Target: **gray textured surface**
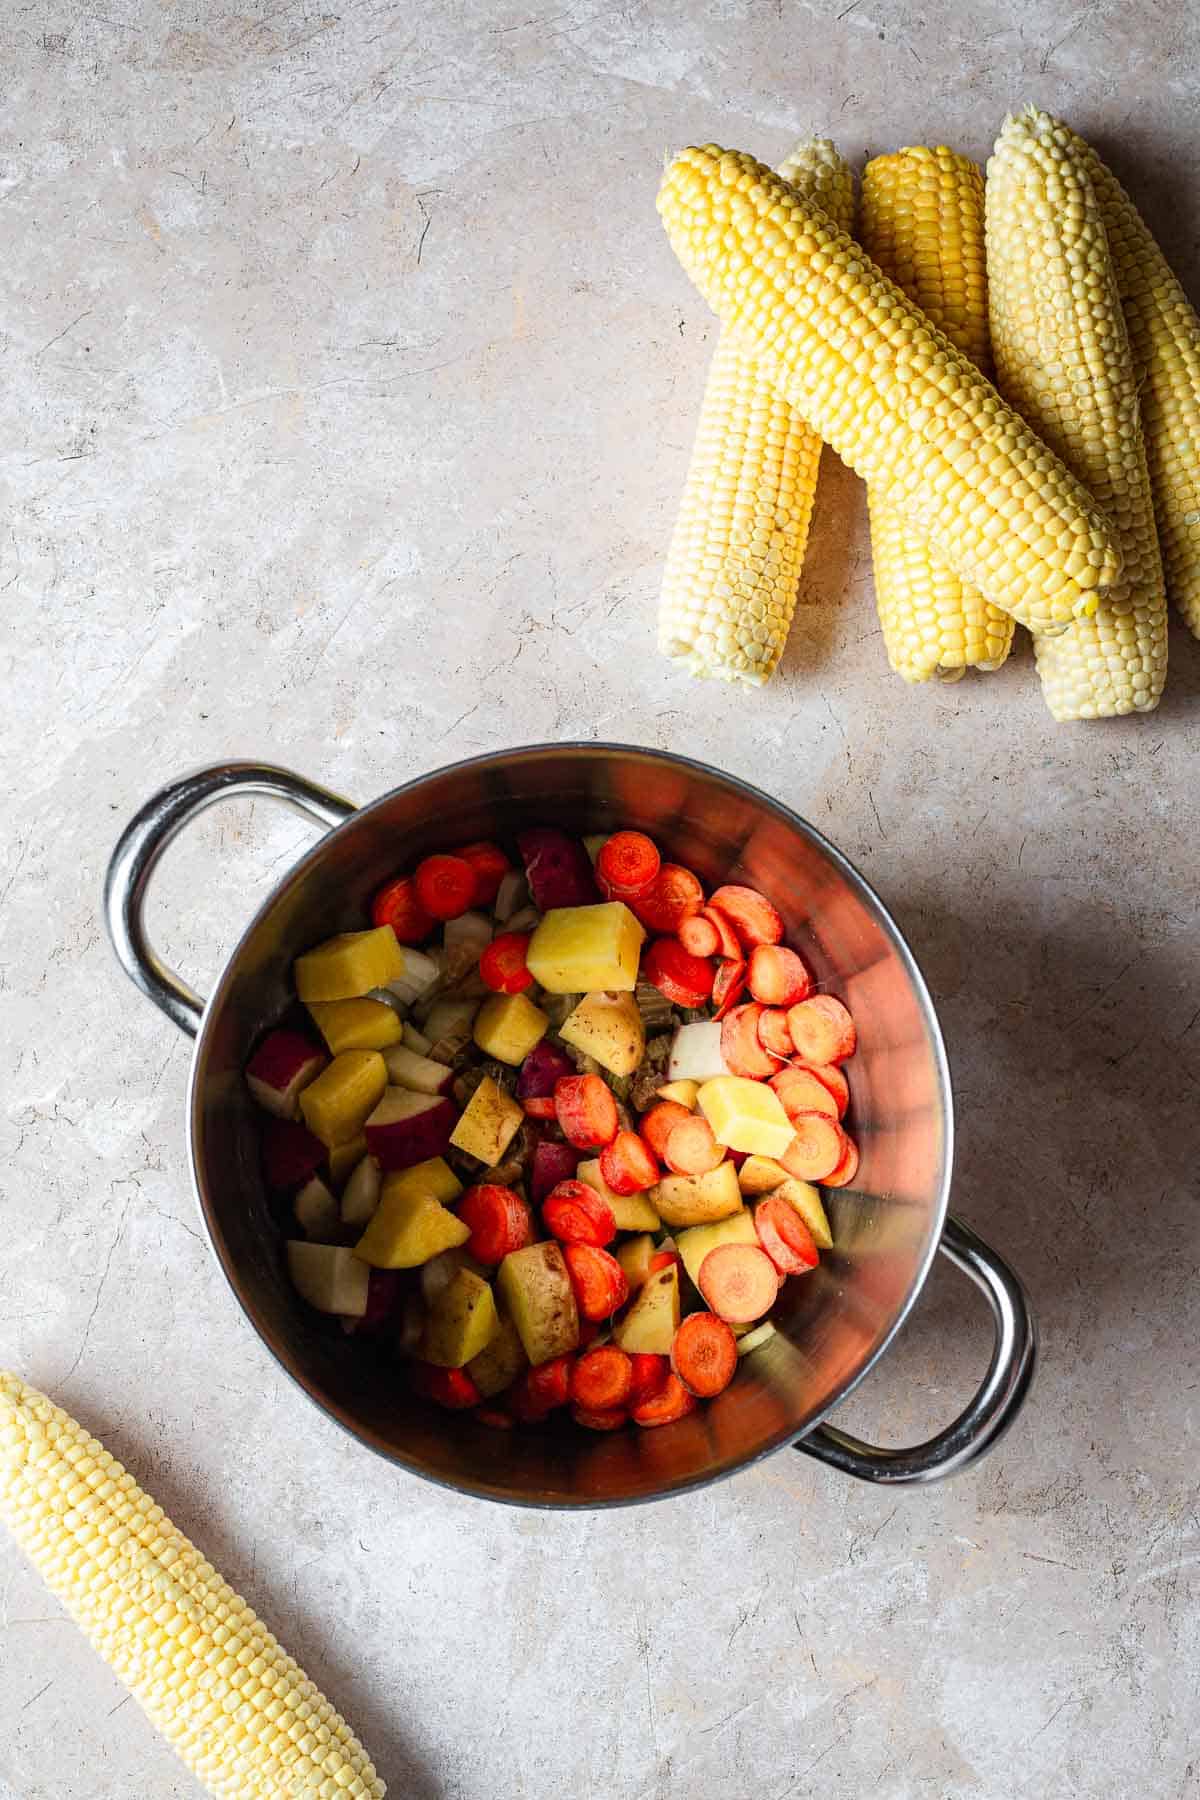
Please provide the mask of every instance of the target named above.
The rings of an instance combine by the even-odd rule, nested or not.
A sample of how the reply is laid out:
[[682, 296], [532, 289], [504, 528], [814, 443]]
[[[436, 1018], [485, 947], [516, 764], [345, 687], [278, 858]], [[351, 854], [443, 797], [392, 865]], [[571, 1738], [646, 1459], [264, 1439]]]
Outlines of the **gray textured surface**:
[[[1200, 1493], [1194, 1444], [1200, 987], [1195, 911], [1198, 648], [1176, 632], [1169, 695], [1153, 719], [1074, 729], [1047, 721], [1026, 652], [994, 679], [912, 694], [887, 675], [875, 626], [858, 485], [827, 465], [801, 615], [781, 678], [758, 699], [691, 686], [652, 656], [653, 600], [713, 331], [660, 235], [652, 200], [663, 151], [693, 138], [742, 143], [775, 159], [800, 129], [837, 133], [850, 153], [931, 137], [983, 155], [1006, 107], [1037, 98], [1107, 146], [1196, 287], [1198, 21], [1171, 4], [657, 4], [210, 7], [121, 0], [99, 11], [9, 7], [1, 24], [3, 221], [3, 837], [0, 1355], [96, 1428], [253, 1601], [364, 1733], [396, 1795], [472, 1800], [495, 1794], [662, 1800], [1183, 1796], [1197, 1791]], [[230, 753], [275, 757], [360, 797], [465, 752], [570, 734], [678, 747], [756, 779], [827, 827], [891, 901], [932, 978], [956, 1067], [962, 1146], [956, 1203], [1029, 1277], [1045, 1339], [1040, 1381], [1021, 1426], [977, 1474], [903, 1499], [850, 1486], [790, 1453], [694, 1499], [602, 1518], [519, 1517], [427, 1489], [350, 1447], [279, 1375], [237, 1312], [195, 1229], [181, 1138], [186, 1045], [117, 978], [96, 919], [101, 870], [117, 828], [158, 777]], [[0, 1787], [22, 1800], [165, 1800], [197, 1791], [25, 1566], [0, 1543]], [[212, 813], [173, 856], [154, 903], [164, 948], [202, 979], [306, 832], [260, 805]], [[844, 1416], [897, 1442], [949, 1417], [987, 1353], [982, 1317], [960, 1282], [939, 1274], [909, 1331]]]

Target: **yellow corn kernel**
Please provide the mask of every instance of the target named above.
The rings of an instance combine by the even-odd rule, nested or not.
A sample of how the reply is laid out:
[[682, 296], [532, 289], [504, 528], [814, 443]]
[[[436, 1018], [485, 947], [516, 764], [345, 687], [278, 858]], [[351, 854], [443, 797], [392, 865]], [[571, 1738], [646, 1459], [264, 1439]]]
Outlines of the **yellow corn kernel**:
[[289, 1794], [344, 1800], [380, 1800], [386, 1791], [365, 1751], [339, 1715], [247, 1606], [102, 1445], [48, 1399], [8, 1372], [0, 1371], [0, 1516], [38, 1572], [204, 1788], [219, 1800], [258, 1800]]
[[[946, 147], [915, 146], [871, 160], [863, 174], [860, 240], [877, 265], [984, 374], [990, 373], [985, 263], [983, 177], [976, 164]], [[1009, 656], [1015, 621], [961, 579], [925, 538], [889, 505], [884, 490], [871, 488], [868, 502], [877, 607], [891, 667], [909, 682], [957, 678], [969, 666], [994, 670]]]
[[[787, 401], [762, 376], [752, 356], [723, 330], [712, 359], [685, 489], [664, 572], [659, 615], [659, 649], [695, 674], [759, 686], [772, 674], [782, 656], [793, 617], [811, 517], [822, 444]], [[779, 175], [847, 230], [852, 226], [854, 201], [852, 172], [828, 140], [802, 140], [780, 166]]]
[[928, 535], [958, 574], [1015, 617], [1038, 630], [1065, 629], [1076, 616], [1094, 611], [1099, 594], [1118, 578], [1122, 559], [1110, 527], [1087, 492], [973, 366], [873, 264], [855, 243], [753, 157], [712, 146], [685, 150], [667, 169], [658, 206], [679, 260], [726, 325], [734, 326], [769, 377], [807, 421], [868, 483], [884, 485], [895, 508]]
[[1112, 520], [1125, 563], [1121, 583], [1104, 595], [1093, 617], [1080, 620], [1064, 637], [1034, 643], [1046, 706], [1057, 721], [1107, 717], [1154, 709], [1162, 692], [1167, 664], [1166, 598], [1139, 413], [1136, 377], [1100, 209], [1086, 169], [1055, 120], [1033, 108], [1006, 120], [989, 164], [986, 202], [991, 330], [999, 387], [1089, 490]]

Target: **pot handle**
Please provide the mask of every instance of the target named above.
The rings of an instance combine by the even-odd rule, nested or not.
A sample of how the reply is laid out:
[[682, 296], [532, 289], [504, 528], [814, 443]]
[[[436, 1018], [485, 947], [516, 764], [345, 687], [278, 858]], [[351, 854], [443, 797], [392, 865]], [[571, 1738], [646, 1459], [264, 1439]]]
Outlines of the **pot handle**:
[[149, 942], [143, 919], [150, 881], [162, 853], [179, 832], [201, 812], [222, 799], [261, 794], [280, 800], [329, 829], [343, 823], [356, 810], [349, 801], [283, 768], [251, 762], [231, 762], [201, 769], [168, 783], [143, 804], [122, 833], [110, 860], [105, 879], [104, 908], [108, 930], [118, 961], [135, 985], [187, 1035], [196, 1036], [205, 1003], [192, 988], [164, 964]]
[[919, 1446], [895, 1450], [870, 1445], [833, 1426], [820, 1425], [794, 1445], [796, 1449], [861, 1480], [890, 1486], [929, 1483], [963, 1471], [992, 1447], [1015, 1418], [1028, 1392], [1036, 1360], [1036, 1332], [1022, 1284], [1006, 1263], [963, 1222], [951, 1215], [946, 1221], [939, 1249], [982, 1290], [991, 1308], [997, 1333], [988, 1372], [972, 1400], [953, 1423]]

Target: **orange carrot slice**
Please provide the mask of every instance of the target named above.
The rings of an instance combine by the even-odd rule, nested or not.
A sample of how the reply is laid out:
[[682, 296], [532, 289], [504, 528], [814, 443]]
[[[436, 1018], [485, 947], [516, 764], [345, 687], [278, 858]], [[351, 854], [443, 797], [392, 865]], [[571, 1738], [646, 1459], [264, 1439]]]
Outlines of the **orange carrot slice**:
[[664, 1161], [673, 1173], [683, 1175], [701, 1175], [717, 1167], [724, 1159], [724, 1148], [718, 1145], [707, 1119], [699, 1115], [692, 1115], [685, 1121], [676, 1124], [667, 1136], [664, 1152]]
[[784, 935], [783, 921], [772, 903], [754, 889], [742, 885], [730, 884], [718, 888], [711, 896], [708, 906], [726, 915], [744, 951], [760, 945], [781, 943]]
[[563, 1251], [579, 1311], [586, 1320], [608, 1319], [628, 1299], [628, 1281], [619, 1263], [605, 1249], [578, 1242], [566, 1242]]
[[767, 1196], [754, 1207], [754, 1224], [763, 1248], [782, 1275], [803, 1274], [818, 1265], [819, 1251], [805, 1223], [788, 1201], [779, 1197]]
[[822, 1112], [800, 1112], [790, 1119], [795, 1135], [787, 1148], [777, 1159], [790, 1175], [811, 1182], [823, 1181], [838, 1169], [844, 1157], [848, 1139], [835, 1119]]
[[576, 1424], [587, 1429], [604, 1432], [619, 1430], [627, 1423], [629, 1415], [623, 1406], [610, 1409], [601, 1409], [587, 1408], [577, 1404], [571, 1407], [571, 1415]]
[[600, 1154], [600, 1173], [605, 1183], [614, 1193], [625, 1196], [641, 1192], [654, 1185], [659, 1179], [659, 1168], [645, 1141], [638, 1133], [623, 1129]]
[[793, 1047], [786, 1012], [783, 1008], [766, 1006], [758, 1019], [758, 1037], [763, 1048], [776, 1058], [787, 1059], [793, 1054]]
[[569, 1403], [573, 1360], [571, 1355], [563, 1355], [528, 1369], [504, 1396], [516, 1417], [524, 1422], [535, 1422], [546, 1417], [550, 1412]]
[[616, 1226], [612, 1209], [597, 1191], [581, 1181], [569, 1179], [559, 1183], [543, 1201], [542, 1214], [547, 1230], [562, 1242], [602, 1247], [616, 1236]]
[[745, 1078], [763, 1079], [774, 1075], [778, 1068], [778, 1060], [762, 1048], [758, 1033], [758, 1022], [764, 1009], [757, 1001], [733, 1008], [722, 1021], [720, 1046], [722, 1058], [732, 1074]]
[[532, 985], [533, 977], [527, 966], [526, 957], [531, 934], [510, 932], [500, 934], [487, 945], [480, 958], [479, 973], [482, 980], [491, 990], [505, 994], [517, 994]]
[[779, 1286], [779, 1276], [774, 1264], [762, 1249], [748, 1244], [726, 1243], [717, 1246], [705, 1256], [699, 1268], [697, 1286], [711, 1310], [730, 1323], [749, 1323], [763, 1316], [775, 1302]]
[[499, 1408], [493, 1407], [480, 1407], [477, 1411], [475, 1417], [479, 1423], [494, 1429], [503, 1430], [510, 1430], [514, 1428], [515, 1421], [511, 1414]]
[[659, 1161], [665, 1160], [666, 1142], [672, 1130], [679, 1124], [690, 1121], [693, 1115], [688, 1109], [678, 1102], [666, 1101], [653, 1105], [640, 1121], [639, 1132]]
[[527, 1202], [512, 1189], [498, 1184], [479, 1184], [468, 1189], [457, 1206], [458, 1218], [472, 1230], [466, 1248], [480, 1263], [498, 1265], [507, 1254], [532, 1244], [535, 1240], [532, 1212]]
[[637, 1406], [659, 1394], [665, 1386], [670, 1370], [669, 1360], [666, 1356], [649, 1353], [630, 1353], [632, 1380], [629, 1402], [630, 1407]]
[[780, 944], [759, 944], [751, 952], [748, 964], [748, 984], [755, 999], [768, 1005], [787, 1008], [806, 999], [812, 991], [811, 977], [801, 958], [792, 950]]
[[571, 1379], [571, 1398], [577, 1405], [594, 1410], [605, 1410], [624, 1407], [629, 1399], [633, 1384], [633, 1370], [630, 1357], [615, 1345], [605, 1345], [589, 1351], [575, 1362]]
[[792, 1066], [812, 1075], [827, 1088], [837, 1104], [839, 1118], [844, 1117], [849, 1105], [850, 1094], [847, 1078], [839, 1066], [831, 1064], [820, 1065], [794, 1063]]
[[789, 1066], [773, 1076], [770, 1082], [790, 1120], [804, 1113], [819, 1112], [837, 1119], [837, 1100], [825, 1085], [812, 1071]]
[[677, 936], [684, 950], [697, 957], [706, 958], [714, 956], [721, 945], [722, 939], [715, 922], [706, 914], [697, 914], [684, 919], [679, 926]]
[[718, 933], [719, 941], [718, 953], [723, 958], [738, 962], [745, 960], [741, 945], [728, 918], [717, 909], [706, 907], [700, 916], [710, 923]]
[[650, 1259], [648, 1267], [648, 1275], [652, 1275], [661, 1269], [673, 1265], [682, 1266], [682, 1259], [678, 1251], [664, 1249], [654, 1252]]
[[817, 995], [789, 1009], [788, 1021], [797, 1054], [803, 1062], [815, 1065], [837, 1064], [853, 1055], [856, 1046], [856, 1032], [853, 1020], [848, 1010], [840, 1001], [829, 995]]
[[703, 958], [691, 954], [675, 936], [655, 939], [642, 958], [641, 973], [643, 978], [657, 988], [673, 1004], [689, 1008], [698, 1008], [706, 1005], [712, 993], [714, 977], [714, 965]]
[[477, 1405], [483, 1397], [466, 1370], [436, 1366], [420, 1361], [414, 1361], [410, 1370], [410, 1382], [416, 1393], [450, 1410], [463, 1410]]
[[531, 1096], [521, 1101], [522, 1110], [528, 1118], [544, 1120], [557, 1120], [556, 1104], [553, 1096]]
[[676, 933], [683, 919], [702, 910], [704, 903], [703, 889], [697, 877], [689, 870], [679, 865], [662, 863], [657, 876], [646, 890], [628, 902], [641, 922], [651, 930], [668, 934]]
[[658, 849], [649, 837], [637, 831], [621, 831], [608, 838], [599, 851], [595, 866], [597, 879], [609, 899], [629, 900], [645, 893], [660, 872], [661, 860]]
[[435, 921], [420, 903], [412, 877], [402, 877], [385, 884], [373, 897], [371, 909], [372, 923], [377, 927], [389, 924], [401, 945], [415, 946], [423, 942], [435, 929]]
[[489, 841], [478, 841], [459, 848], [454, 852], [455, 856], [468, 863], [475, 872], [475, 887], [471, 905], [489, 910], [495, 902], [502, 879], [511, 866], [508, 858], [498, 845]]
[[699, 1398], [713, 1398], [727, 1387], [737, 1367], [737, 1341], [729, 1325], [722, 1319], [710, 1313], [697, 1312], [688, 1316], [676, 1331], [671, 1350], [671, 1366], [676, 1376], [691, 1393]]
[[824, 1178], [824, 1185], [831, 1187], [843, 1187], [849, 1185], [856, 1177], [860, 1160], [858, 1147], [852, 1138], [846, 1133], [843, 1158], [835, 1170]]
[[471, 907], [476, 885], [475, 872], [469, 863], [457, 856], [439, 854], [425, 858], [417, 867], [414, 877], [416, 896], [421, 906], [434, 920], [445, 921], [459, 917]]
[[560, 1077], [555, 1083], [554, 1096], [558, 1122], [568, 1142], [580, 1149], [604, 1148], [616, 1137], [620, 1124], [615, 1099], [608, 1085], [596, 1074]]
[[673, 1372], [668, 1372], [662, 1387], [657, 1394], [633, 1407], [631, 1417], [639, 1426], [652, 1427], [669, 1424], [688, 1415], [697, 1408], [697, 1401]]
[[746, 986], [746, 965], [744, 961], [722, 960], [718, 965], [713, 984], [712, 1000], [715, 1020], [723, 1020], [739, 998]]

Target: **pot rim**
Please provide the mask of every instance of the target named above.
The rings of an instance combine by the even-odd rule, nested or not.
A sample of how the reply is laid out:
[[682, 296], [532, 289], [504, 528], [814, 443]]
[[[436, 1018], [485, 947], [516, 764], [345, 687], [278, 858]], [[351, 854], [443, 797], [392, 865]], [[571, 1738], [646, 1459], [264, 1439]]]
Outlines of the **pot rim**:
[[[186, 1101], [188, 1157], [193, 1191], [208, 1242], [245, 1317], [275, 1362], [325, 1416], [364, 1448], [430, 1483], [451, 1492], [532, 1510], [589, 1511], [653, 1503], [697, 1490], [726, 1479], [807, 1436], [839, 1407], [881, 1360], [910, 1315], [924, 1287], [938, 1249], [949, 1206], [955, 1147], [953, 1094], [949, 1061], [938, 1017], [926, 981], [902, 931], [878, 893], [846, 855], [811, 822], [752, 783], [694, 758], [659, 749], [602, 740], [570, 740], [518, 746], [456, 760], [415, 776], [358, 807], [343, 822], [325, 832], [293, 863], [251, 916], [226, 959], [208, 997], [194, 1043]], [[728, 1458], [704, 1474], [670, 1479], [652, 1493], [591, 1499], [517, 1495], [481, 1481], [450, 1479], [432, 1472], [374, 1436], [345, 1411], [323, 1397], [290, 1361], [285, 1340], [268, 1331], [242, 1293], [237, 1265], [227, 1253], [203, 1193], [198, 1154], [203, 1114], [199, 1075], [206, 1058], [210, 1028], [233, 981], [245, 944], [266, 914], [300, 878], [324, 857], [331, 841], [395, 798], [460, 769], [510, 765], [516, 760], [546, 756], [628, 757], [664, 763], [726, 784], [817, 845], [845, 880], [873, 909], [914, 990], [933, 1054], [942, 1112], [945, 1146], [935, 1205], [931, 1210], [929, 1237], [904, 1300], [878, 1345], [802, 1430], [776, 1432], [749, 1454]]]

